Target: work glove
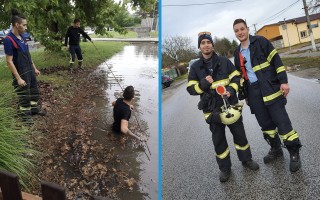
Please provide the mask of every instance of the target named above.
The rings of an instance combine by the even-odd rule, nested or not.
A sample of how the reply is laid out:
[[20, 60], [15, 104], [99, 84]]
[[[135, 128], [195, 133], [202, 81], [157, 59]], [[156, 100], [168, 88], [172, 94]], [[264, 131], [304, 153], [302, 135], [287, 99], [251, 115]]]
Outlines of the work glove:
[[210, 83], [204, 78], [200, 80], [199, 86], [201, 90], [205, 91], [210, 89], [211, 83]]

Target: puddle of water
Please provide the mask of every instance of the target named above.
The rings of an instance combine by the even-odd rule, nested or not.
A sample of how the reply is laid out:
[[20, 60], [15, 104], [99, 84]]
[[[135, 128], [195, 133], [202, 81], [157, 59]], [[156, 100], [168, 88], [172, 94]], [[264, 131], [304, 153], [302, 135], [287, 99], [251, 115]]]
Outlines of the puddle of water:
[[[106, 102], [103, 98], [95, 97], [96, 109], [103, 110], [104, 115], [96, 125], [97, 128], [94, 133], [95, 138], [111, 148], [115, 146], [115, 151], [125, 163], [117, 166], [120, 170], [129, 171], [129, 175], [136, 180], [139, 180], [137, 186], [131, 191], [124, 190], [120, 191], [118, 195], [120, 199], [157, 199], [158, 195], [158, 104], [158, 49], [157, 44], [152, 44], [146, 43], [144, 44], [132, 44], [124, 47], [124, 50], [115, 55], [105, 63], [98, 67], [98, 71], [104, 73], [108, 82], [105, 86], [105, 94], [108, 101]], [[134, 86], [135, 90], [135, 110], [129, 122], [129, 126], [132, 124], [136, 126], [138, 122], [142, 130], [147, 132], [149, 136], [148, 145], [151, 151], [150, 162], [147, 158], [141, 147], [130, 146], [130, 142], [126, 142], [126, 147], [122, 149], [114, 143], [103, 140], [106, 136], [105, 130], [110, 128], [113, 121], [112, 112], [113, 108], [111, 102], [122, 96], [122, 90], [117, 81], [117, 79], [123, 88], [130, 85]], [[139, 121], [136, 120], [135, 115]], [[131, 138], [128, 140], [135, 140]], [[114, 73], [112, 74], [109, 69]]]

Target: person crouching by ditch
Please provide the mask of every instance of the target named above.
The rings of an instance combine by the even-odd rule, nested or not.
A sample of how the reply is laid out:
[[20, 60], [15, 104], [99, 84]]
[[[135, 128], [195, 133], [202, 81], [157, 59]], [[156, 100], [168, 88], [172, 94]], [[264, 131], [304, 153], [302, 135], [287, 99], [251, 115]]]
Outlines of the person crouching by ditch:
[[237, 93], [240, 82], [240, 74], [236, 69], [229, 59], [217, 55], [214, 51], [214, 45], [210, 32], [200, 32], [198, 35], [198, 47], [201, 51], [200, 58], [192, 64], [189, 73], [187, 90], [190, 95], [200, 95], [200, 101], [198, 105], [198, 108], [203, 111], [206, 121], [209, 125], [212, 135], [212, 139], [216, 154], [216, 158], [220, 171], [219, 178], [221, 182], [227, 182], [231, 173], [231, 163], [229, 147], [226, 139], [225, 128], [227, 124], [233, 136], [234, 145], [239, 159], [242, 162], [243, 166], [251, 170], [258, 170], [259, 166], [252, 158], [250, 147], [247, 140], [242, 120], [241, 113], [238, 113], [238, 119], [234, 119], [234, 121], [230, 123], [226, 123], [221, 116], [221, 108], [224, 104], [222, 97], [214, 90], [219, 86], [224, 86], [227, 90], [222, 94], [226, 97], [232, 106], [238, 103]]
[[142, 136], [139, 137], [131, 132], [128, 127], [129, 123], [129, 120], [131, 116], [131, 112], [133, 109], [134, 91], [134, 87], [132, 86], [127, 86], [123, 92], [123, 98], [118, 98], [116, 101], [112, 102], [113, 110], [114, 124], [113, 122], [112, 129], [113, 131], [119, 133], [123, 133], [123, 134], [131, 136], [143, 142], [147, 140]]
[[[79, 69], [83, 69], [82, 66], [83, 58], [80, 45], [79, 46], [80, 40], [80, 34], [82, 34], [82, 36], [91, 41], [91, 39], [89, 35], [83, 31], [84, 30], [80, 28], [80, 20], [75, 18], [73, 26], [70, 26], [67, 31], [65, 37], [65, 46], [67, 47], [69, 43], [69, 49], [69, 50], [71, 58], [69, 65], [69, 69], [71, 72], [75, 61], [75, 57], [77, 54], [78, 63], [78, 67]], [[68, 41], [69, 38], [69, 42]]]
[[19, 115], [22, 117], [23, 121], [29, 124], [33, 124], [32, 114], [46, 115], [38, 106], [39, 94], [36, 77], [40, 75], [40, 71], [36, 67], [31, 58], [29, 51], [28, 45], [26, 39], [21, 35], [27, 30], [27, 21], [25, 16], [14, 9], [12, 9], [12, 16], [11, 21], [12, 25], [12, 29], [9, 33], [4, 40], [4, 50], [6, 55], [6, 59], [7, 65], [13, 75], [13, 85], [19, 99]]

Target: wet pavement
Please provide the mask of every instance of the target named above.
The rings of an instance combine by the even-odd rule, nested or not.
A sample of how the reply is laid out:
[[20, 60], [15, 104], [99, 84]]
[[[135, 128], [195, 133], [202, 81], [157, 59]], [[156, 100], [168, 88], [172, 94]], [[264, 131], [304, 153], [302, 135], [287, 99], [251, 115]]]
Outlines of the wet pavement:
[[320, 56], [320, 43], [318, 43], [317, 42], [316, 47], [318, 51], [313, 51], [311, 43], [309, 46], [306, 46], [298, 49], [288, 50], [287, 52], [279, 54], [281, 58], [294, 57], [316, 57]]
[[[108, 82], [105, 85], [105, 93], [100, 97], [96, 97], [96, 109], [100, 109], [104, 114], [100, 120], [96, 122], [96, 129], [94, 135], [95, 139], [115, 149], [115, 153], [119, 154], [120, 158], [124, 163], [118, 166], [118, 170], [130, 171], [130, 176], [137, 180], [137, 187], [133, 187], [132, 191], [122, 190], [118, 193], [119, 199], [157, 199], [158, 191], [158, 112], [158, 53], [156, 44], [148, 43], [142, 44], [133, 44], [125, 46], [123, 50], [115, 55], [97, 68], [97, 73], [105, 73]], [[125, 148], [116, 145], [116, 143], [108, 142], [102, 138], [106, 137], [105, 130], [110, 130], [113, 121], [112, 114], [112, 107], [111, 102], [115, 101], [118, 97], [121, 97], [122, 91], [121, 87], [124, 88], [130, 85], [134, 86], [135, 90], [135, 107], [130, 119], [129, 125], [134, 127], [134, 132], [146, 132], [149, 136], [148, 145], [151, 151], [150, 162], [141, 148], [129, 142], [125, 142]], [[130, 137], [128, 140], [136, 140]], [[107, 97], [107, 101], [103, 100]]]

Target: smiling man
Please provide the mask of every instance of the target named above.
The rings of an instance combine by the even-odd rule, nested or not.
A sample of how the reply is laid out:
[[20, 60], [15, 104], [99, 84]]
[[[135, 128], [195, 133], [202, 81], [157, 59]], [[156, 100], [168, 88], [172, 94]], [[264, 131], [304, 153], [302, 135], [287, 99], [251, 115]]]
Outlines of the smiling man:
[[240, 72], [241, 70], [244, 79], [245, 91], [246, 96], [242, 96], [247, 102], [250, 107], [252, 114], [254, 114], [261, 128], [265, 139], [271, 147], [270, 151], [268, 153], [264, 158], [264, 163], [269, 163], [283, 156], [279, 134], [282, 139], [290, 154], [290, 171], [294, 172], [300, 169], [301, 165], [299, 151], [301, 144], [297, 132], [293, 130], [290, 120], [285, 108], [287, 100], [286, 98], [289, 92], [288, 78], [282, 62], [276, 50], [268, 40], [261, 36], [253, 36], [249, 35], [249, 30], [246, 23], [243, 19], [236, 19], [233, 25], [233, 29], [236, 36], [241, 43], [234, 53], [235, 65]]
[[210, 125], [210, 129], [212, 133], [212, 139], [216, 154], [216, 158], [220, 171], [219, 178], [221, 182], [225, 182], [229, 179], [231, 172], [231, 164], [230, 153], [225, 133], [225, 127], [228, 126], [234, 138], [234, 145], [237, 151], [239, 160], [242, 161], [243, 166], [253, 170], [259, 170], [259, 165], [253, 161], [251, 151], [246, 136], [242, 120], [242, 117], [229, 124], [224, 123], [220, 117], [221, 108], [224, 104], [224, 103], [220, 95], [218, 95], [215, 89], [219, 86], [226, 86], [226, 91], [223, 95], [228, 99], [229, 103], [233, 105], [238, 103], [238, 99], [236, 93], [238, 89], [240, 77], [240, 73], [236, 69], [229, 59], [217, 55], [214, 51], [214, 45], [210, 32], [200, 32], [198, 36], [198, 47], [201, 52], [200, 59], [194, 62], [191, 66], [188, 78], [188, 83], [187, 90], [190, 95], [200, 95], [200, 101], [198, 105], [198, 108], [203, 111], [206, 122]]

